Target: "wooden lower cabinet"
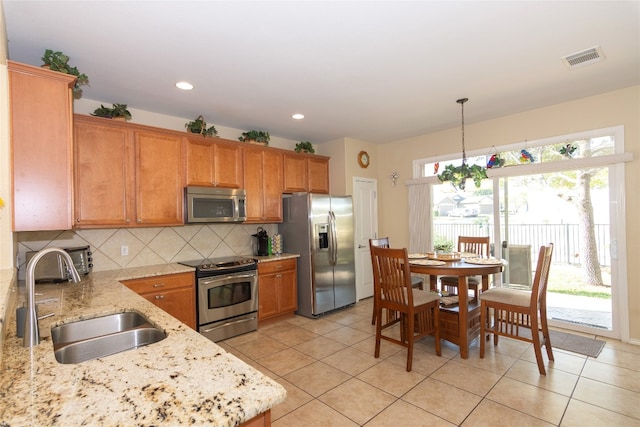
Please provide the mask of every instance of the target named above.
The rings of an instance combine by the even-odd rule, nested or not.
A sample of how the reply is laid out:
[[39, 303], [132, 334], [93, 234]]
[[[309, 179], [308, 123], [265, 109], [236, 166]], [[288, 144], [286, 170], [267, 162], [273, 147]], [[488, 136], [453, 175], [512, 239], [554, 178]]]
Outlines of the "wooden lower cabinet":
[[258, 314], [258, 320], [261, 321], [283, 316], [292, 315], [297, 309], [297, 260], [294, 258], [281, 260], [260, 262], [258, 265], [258, 277], [259, 289], [258, 299], [259, 303]]
[[174, 274], [157, 276], [146, 278], [126, 280], [121, 282], [123, 284], [157, 306], [195, 330], [196, 326], [195, 283], [195, 273], [178, 273]]

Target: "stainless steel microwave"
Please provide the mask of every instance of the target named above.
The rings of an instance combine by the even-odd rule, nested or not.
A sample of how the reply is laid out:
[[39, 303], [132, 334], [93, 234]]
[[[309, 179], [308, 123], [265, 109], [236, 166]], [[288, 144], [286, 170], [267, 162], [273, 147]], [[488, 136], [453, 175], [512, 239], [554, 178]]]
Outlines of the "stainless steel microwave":
[[226, 222], [242, 222], [246, 220], [246, 191], [243, 189], [231, 189], [212, 187], [202, 187], [190, 186], [185, 188], [185, 213], [186, 223], [203, 223]]

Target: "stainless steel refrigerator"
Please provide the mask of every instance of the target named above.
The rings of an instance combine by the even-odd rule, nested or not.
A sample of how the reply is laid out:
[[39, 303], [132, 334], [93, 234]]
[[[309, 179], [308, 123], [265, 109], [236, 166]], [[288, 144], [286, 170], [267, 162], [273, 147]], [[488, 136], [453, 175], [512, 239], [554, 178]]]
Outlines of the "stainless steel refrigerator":
[[332, 310], [347, 306], [356, 302], [354, 255], [354, 230], [352, 200], [350, 196], [343, 197], [306, 193], [299, 193], [290, 196], [286, 195], [283, 200], [283, 223], [279, 226], [284, 252], [300, 254], [297, 267], [298, 303], [298, 314], [312, 318]]

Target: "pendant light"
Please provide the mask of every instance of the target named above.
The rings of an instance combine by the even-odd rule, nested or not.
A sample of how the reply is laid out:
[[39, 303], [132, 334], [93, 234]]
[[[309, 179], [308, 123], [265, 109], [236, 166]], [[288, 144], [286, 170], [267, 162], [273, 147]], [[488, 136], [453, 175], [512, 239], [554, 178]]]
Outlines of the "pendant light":
[[450, 181], [453, 187], [458, 190], [465, 190], [467, 179], [473, 179], [476, 187], [480, 187], [482, 179], [487, 178], [486, 172], [486, 168], [478, 165], [473, 165], [469, 166], [467, 162], [465, 145], [464, 122], [464, 105], [468, 100], [468, 98], [462, 98], [455, 101], [461, 105], [461, 113], [462, 157], [462, 164], [459, 166], [447, 165], [442, 173], [438, 177], [441, 182]]

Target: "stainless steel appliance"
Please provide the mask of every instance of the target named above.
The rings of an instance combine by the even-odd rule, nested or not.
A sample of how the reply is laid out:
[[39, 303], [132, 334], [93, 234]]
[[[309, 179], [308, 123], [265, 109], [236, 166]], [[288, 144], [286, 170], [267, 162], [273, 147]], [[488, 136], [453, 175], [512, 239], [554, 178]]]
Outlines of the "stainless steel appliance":
[[241, 222], [246, 220], [246, 191], [243, 189], [232, 189], [212, 187], [201, 187], [191, 186], [185, 188], [185, 222], [190, 223], [236, 222]]
[[298, 309], [297, 313], [312, 318], [332, 310], [356, 303], [354, 255], [354, 230], [351, 196], [337, 197], [307, 193], [299, 193], [283, 198], [283, 223], [278, 227], [283, 240], [283, 251], [300, 254], [298, 261]]
[[215, 342], [252, 331], [257, 330], [258, 291], [257, 272], [257, 263], [254, 259], [235, 256], [213, 259], [180, 262], [196, 268], [196, 281], [197, 317], [198, 329], [200, 333]]
[[[36, 282], [65, 282], [70, 280], [71, 276], [61, 255], [52, 251], [43, 256], [38, 263], [35, 269], [34, 277]], [[93, 264], [92, 253], [89, 245], [79, 247], [63, 248], [70, 256], [76, 269], [81, 276], [89, 274], [92, 270]], [[38, 252], [36, 251], [26, 252], [26, 266], [29, 262]]]

